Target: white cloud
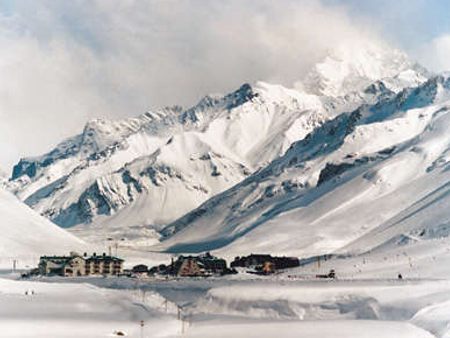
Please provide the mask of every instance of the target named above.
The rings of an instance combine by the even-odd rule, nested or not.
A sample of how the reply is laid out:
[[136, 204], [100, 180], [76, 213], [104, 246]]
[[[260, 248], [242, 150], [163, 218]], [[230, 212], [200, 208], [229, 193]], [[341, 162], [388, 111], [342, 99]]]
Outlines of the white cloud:
[[430, 42], [420, 47], [419, 51], [417, 53], [419, 61], [425, 66], [432, 70], [437, 72], [444, 71], [450, 71], [450, 34], [444, 34], [434, 39]]
[[245, 82], [263, 80], [290, 85], [303, 76], [307, 69], [343, 39], [359, 39], [372, 34], [363, 23], [349, 17], [340, 6], [323, 6], [318, 0], [250, 1], [173, 1], [116, 1], [110, 0], [80, 1], [18, 1], [9, 16], [0, 17], [0, 136], [0, 165], [10, 165], [21, 156], [40, 153], [65, 137], [78, 132], [88, 118], [103, 116], [114, 118], [135, 115], [149, 109], [172, 104], [191, 104], [208, 92], [226, 92]]

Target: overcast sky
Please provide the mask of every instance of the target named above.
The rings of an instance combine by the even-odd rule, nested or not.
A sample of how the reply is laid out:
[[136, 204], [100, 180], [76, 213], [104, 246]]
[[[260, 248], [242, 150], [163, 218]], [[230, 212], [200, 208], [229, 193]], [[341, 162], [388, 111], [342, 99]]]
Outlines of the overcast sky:
[[7, 169], [21, 157], [40, 154], [65, 137], [80, 132], [86, 120], [96, 117], [118, 118], [136, 115], [150, 109], [173, 104], [190, 105], [205, 94], [230, 91], [244, 82], [259, 80], [281, 83], [289, 86], [302, 77], [311, 66], [325, 55], [326, 51], [345, 39], [383, 39], [403, 50], [432, 70], [438, 71], [450, 68], [450, 1], [444, 0], [317, 0], [237, 1], [216, 0], [178, 1], [110, 0], [26, 1], [0, 0], [0, 167]]

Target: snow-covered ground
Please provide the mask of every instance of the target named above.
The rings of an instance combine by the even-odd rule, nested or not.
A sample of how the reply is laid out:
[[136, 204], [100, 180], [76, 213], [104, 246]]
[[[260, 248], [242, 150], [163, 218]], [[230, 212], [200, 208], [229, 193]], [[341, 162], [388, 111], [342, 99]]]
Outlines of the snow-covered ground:
[[63, 284], [15, 281], [0, 279], [0, 336], [6, 338], [23, 338], [27, 337], [40, 338], [80, 338], [118, 337], [117, 332], [121, 331], [130, 337], [140, 337], [142, 329], [140, 323], [144, 320], [143, 337], [170, 337], [177, 336], [181, 331], [181, 324], [177, 319], [177, 308], [172, 304], [167, 304], [167, 313], [165, 300], [157, 294], [132, 291], [119, 291], [103, 289], [87, 284]]
[[[397, 279], [334, 280], [296, 279], [282, 275], [258, 278], [242, 275], [224, 278], [171, 280], [140, 280], [124, 278], [112, 278], [44, 279], [25, 282], [0, 279], [0, 331], [3, 337], [111, 337], [115, 331], [122, 331], [131, 337], [140, 337], [140, 320], [145, 322], [143, 337], [312, 337], [378, 338], [391, 337], [419, 338], [448, 337], [450, 333], [450, 281], [426, 279]], [[35, 295], [24, 295], [31, 289]]]
[[432, 338], [433, 336], [426, 332], [408, 323], [399, 323], [387, 321], [361, 321], [322, 321], [319, 323], [311, 321], [305, 322], [285, 322], [237, 323], [224, 324], [220, 322], [214, 321], [197, 325], [185, 335], [187, 337], [210, 338], [240, 337], [243, 333], [244, 337], [253, 338], [269, 338], [276, 337], [295, 338], [299, 337], [318, 338], [377, 338], [384, 337], [407, 338]]

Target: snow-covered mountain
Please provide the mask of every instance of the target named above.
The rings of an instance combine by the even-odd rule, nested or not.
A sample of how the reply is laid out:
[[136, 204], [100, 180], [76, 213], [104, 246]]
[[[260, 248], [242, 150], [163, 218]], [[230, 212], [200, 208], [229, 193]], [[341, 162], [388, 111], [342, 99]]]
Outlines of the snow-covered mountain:
[[137, 118], [118, 121], [95, 120], [88, 123], [82, 134], [66, 140], [49, 153], [39, 157], [23, 159], [14, 167], [11, 186], [18, 196], [29, 205], [61, 226], [66, 227], [89, 223], [96, 225], [107, 222], [108, 231], [116, 226], [123, 229], [125, 224], [136, 231], [136, 236], [151, 235], [155, 225], [168, 223], [181, 216], [217, 193], [237, 183], [254, 171], [283, 153], [292, 142], [302, 138], [327, 118], [327, 111], [319, 97], [287, 89], [281, 86], [258, 83], [252, 86], [245, 84], [233, 93], [219, 97], [206, 96], [195, 106], [186, 110], [176, 107], [143, 114]]
[[[66, 140], [48, 153], [38, 157], [23, 159], [15, 166], [8, 186], [22, 200], [37, 211], [63, 227], [69, 227], [82, 237], [102, 239], [106, 236], [126, 237], [136, 243], [142, 240], [148, 246], [149, 238], [158, 243], [161, 230], [169, 223], [177, 221], [162, 231], [165, 237], [185, 227], [195, 229], [195, 221], [203, 212], [203, 207], [190, 212], [205, 202], [222, 207], [222, 195], [214, 196], [231, 188], [244, 196], [247, 182], [252, 182], [272, 171], [301, 144], [306, 144], [311, 135], [320, 135], [328, 128], [344, 128], [349, 119], [361, 124], [373, 123], [394, 117], [399, 111], [399, 105], [410, 106], [419, 105], [413, 100], [423, 100], [422, 106], [434, 101], [402, 89], [422, 85], [427, 79], [428, 73], [397, 50], [368, 45], [360, 53], [352, 46], [341, 47], [315, 67], [296, 90], [260, 82], [251, 85], [245, 84], [230, 94], [206, 96], [196, 106], [186, 109], [177, 106], [146, 113], [136, 118], [114, 121], [98, 119], [88, 122], [82, 133]], [[279, 188], [288, 191], [314, 187], [314, 181], [291, 177]], [[327, 141], [316, 141], [318, 147], [330, 149], [339, 147], [345, 134], [328, 136]], [[276, 194], [276, 185], [267, 188], [264, 194]], [[340, 114], [357, 110], [364, 118], [354, 118], [355, 114]], [[214, 219], [202, 218], [215, 225], [220, 218], [217, 213]], [[164, 245], [178, 241], [181, 235], [177, 234]], [[200, 235], [206, 240], [212, 228]], [[250, 193], [256, 197], [260, 191], [256, 189]], [[299, 163], [307, 159], [299, 155]], [[187, 213], [185, 217], [175, 220]]]
[[265, 251], [304, 256], [334, 252], [357, 253], [374, 249], [384, 245], [396, 245], [408, 242], [439, 238], [449, 235], [450, 212], [445, 206], [449, 204], [450, 160], [450, 77], [444, 74], [432, 78], [417, 87], [390, 94], [371, 105], [364, 105], [352, 112], [342, 114], [318, 127], [304, 139], [293, 144], [285, 154], [232, 188], [220, 194], [165, 228], [163, 232], [167, 237], [161, 248], [177, 252], [220, 249], [224, 254], [230, 255]]
[[45, 254], [57, 254], [66, 253], [76, 250], [82, 250], [87, 246], [82, 241], [49, 221], [18, 200], [15, 196], [0, 187], [0, 213], [1, 217], [0, 222], [0, 266], [6, 266], [10, 267], [13, 259], [18, 260], [19, 264], [32, 261], [35, 263], [39, 256]]

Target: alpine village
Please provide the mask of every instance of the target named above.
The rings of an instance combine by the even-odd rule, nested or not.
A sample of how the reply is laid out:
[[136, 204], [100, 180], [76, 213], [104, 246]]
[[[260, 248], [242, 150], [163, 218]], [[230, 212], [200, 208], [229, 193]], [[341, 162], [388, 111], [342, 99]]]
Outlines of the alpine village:
[[[73, 252], [66, 256], [41, 256], [38, 267], [22, 274], [23, 279], [35, 276], [83, 277], [85, 276], [124, 277], [137, 278], [162, 276], [167, 279], [171, 277], [202, 277], [221, 276], [243, 272], [260, 275], [271, 275], [280, 270], [301, 266], [301, 261], [295, 257], [278, 257], [267, 254], [251, 254], [247, 256], [237, 257], [228, 265], [226, 260], [215, 256], [208, 252], [196, 256], [192, 255], [186, 256], [182, 255], [172, 259], [170, 263], [151, 267], [145, 264], [138, 264], [128, 269], [124, 268], [124, 260], [116, 256], [107, 253], [89, 255], [86, 253], [81, 254]], [[334, 278], [334, 270], [330, 274], [316, 277]]]

